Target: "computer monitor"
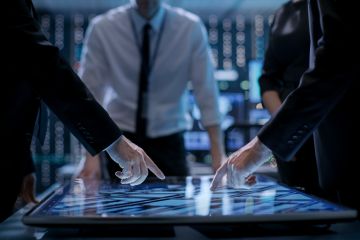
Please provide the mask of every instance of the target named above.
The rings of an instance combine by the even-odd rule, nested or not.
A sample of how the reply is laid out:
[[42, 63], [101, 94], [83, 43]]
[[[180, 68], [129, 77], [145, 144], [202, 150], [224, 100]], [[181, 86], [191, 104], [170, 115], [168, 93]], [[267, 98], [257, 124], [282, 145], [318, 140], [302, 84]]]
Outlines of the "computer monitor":
[[[189, 117], [189, 130], [185, 134], [185, 145], [186, 149], [193, 152], [200, 151], [204, 151], [208, 152], [210, 149], [210, 142], [208, 134], [205, 130], [201, 123], [201, 117], [200, 111], [196, 104], [194, 96], [191, 94], [189, 97], [189, 102], [190, 110]], [[219, 99], [219, 105], [221, 117], [222, 119], [221, 124], [221, 128], [224, 132], [232, 126], [244, 121], [244, 110], [245, 98], [243, 93], [235, 92], [221, 92]], [[243, 141], [241, 138], [237, 141]], [[224, 144], [231, 144], [231, 142]]]
[[98, 181], [85, 181], [78, 179], [67, 184], [61, 186], [23, 217], [23, 222], [29, 225], [47, 227], [63, 226], [76, 228], [95, 225], [132, 225], [163, 224], [179, 225], [188, 224], [221, 224], [301, 222], [304, 221], [308, 222], [325, 223], [351, 220], [356, 218], [356, 211], [315, 197], [278, 183], [270, 178], [263, 175], [257, 175], [257, 182], [252, 188], [235, 189], [224, 187], [214, 192], [210, 191], [211, 176], [200, 176], [179, 178], [175, 177], [169, 177], [164, 181], [149, 178], [143, 185], [134, 186]]
[[261, 76], [262, 71], [263, 61], [259, 59], [254, 59], [256, 60], [250, 60], [248, 64], [249, 78], [249, 98], [250, 102], [254, 103], [258, 103], [261, 102], [260, 88], [259, 81], [258, 81], [260, 76]]
[[264, 109], [261, 103], [262, 101], [260, 90], [260, 88], [259, 79], [262, 73], [263, 61], [262, 59], [253, 59], [255, 60], [250, 60], [248, 64], [249, 78], [249, 122], [252, 123], [259, 123], [263, 124], [270, 119], [270, 115], [267, 109]]

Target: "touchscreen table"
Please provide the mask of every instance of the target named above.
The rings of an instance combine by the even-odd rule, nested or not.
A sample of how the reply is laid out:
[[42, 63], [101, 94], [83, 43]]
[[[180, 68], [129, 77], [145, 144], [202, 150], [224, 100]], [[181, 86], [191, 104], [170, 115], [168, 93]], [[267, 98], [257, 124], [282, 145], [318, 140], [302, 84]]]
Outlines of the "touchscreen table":
[[270, 222], [309, 221], [328, 222], [349, 220], [356, 218], [356, 211], [303, 193], [295, 189], [290, 188], [262, 175], [257, 175], [257, 183], [250, 188], [239, 189], [223, 188], [214, 192], [210, 191], [211, 176], [206, 176], [179, 178], [169, 177], [164, 181], [150, 181], [134, 187], [117, 183], [102, 182], [77, 179], [60, 187], [23, 217], [24, 224], [41, 226], [64, 225], [70, 226], [107, 224], [194, 224], [217, 223], [245, 223], [254, 222], [265, 223]]

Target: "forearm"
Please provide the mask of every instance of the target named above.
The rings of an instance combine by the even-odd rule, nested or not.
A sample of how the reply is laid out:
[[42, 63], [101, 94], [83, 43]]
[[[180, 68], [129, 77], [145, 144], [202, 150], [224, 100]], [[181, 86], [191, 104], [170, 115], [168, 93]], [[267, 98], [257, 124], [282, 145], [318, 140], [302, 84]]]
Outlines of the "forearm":
[[[103, 150], [120, 136], [121, 132], [105, 110], [96, 102], [87, 88], [65, 60], [60, 55], [59, 50], [48, 42], [42, 33], [37, 27], [37, 23], [31, 18], [23, 23], [23, 25], [17, 25], [11, 28], [13, 35], [24, 36], [19, 40], [19, 46], [12, 55], [5, 53], [5, 57], [9, 56], [11, 62], [18, 52], [22, 56], [18, 62], [19, 66], [23, 67], [23, 71], [27, 73], [27, 83], [33, 94], [37, 94], [74, 135], [87, 149], [91, 154], [96, 154]], [[29, 42], [24, 40], [29, 38]], [[102, 126], [101, 130], [98, 126]]]
[[277, 91], [272, 90], [270, 91], [265, 91], [262, 96], [264, 107], [269, 111], [272, 116], [275, 115], [275, 114], [280, 107], [282, 103], [278, 93]]
[[[354, 25], [350, 18], [345, 18], [339, 14], [338, 9], [333, 1], [311, 1], [310, 8], [311, 28], [310, 68], [303, 75], [298, 88], [293, 91], [287, 98], [281, 108], [276, 117], [268, 122], [266, 127], [261, 130], [258, 135], [262, 142], [268, 146], [279, 158], [286, 160], [290, 160], [321, 123], [343, 99], [355, 85], [354, 76], [358, 76], [358, 69], [353, 58], [355, 56], [353, 51], [348, 51], [349, 39], [340, 36], [349, 36], [351, 30]], [[346, 61], [339, 61], [339, 59], [346, 59]]]
[[222, 161], [225, 157], [225, 153], [224, 142], [223, 133], [219, 125], [212, 125], [212, 126], [205, 127], [207, 131], [209, 136], [211, 149], [210, 149], [212, 160], [212, 165], [215, 171], [219, 166], [220, 166]]
[[[39, 91], [42, 98], [47, 105], [67, 127], [72, 133], [85, 147], [90, 153], [94, 155], [102, 151], [122, 135], [121, 131], [113, 121], [108, 114], [94, 98], [85, 85], [65, 61], [59, 56], [56, 67], [53, 72], [55, 76], [50, 83], [45, 83], [45, 78], [40, 76], [42, 84]], [[102, 129], [98, 129], [100, 125]]]

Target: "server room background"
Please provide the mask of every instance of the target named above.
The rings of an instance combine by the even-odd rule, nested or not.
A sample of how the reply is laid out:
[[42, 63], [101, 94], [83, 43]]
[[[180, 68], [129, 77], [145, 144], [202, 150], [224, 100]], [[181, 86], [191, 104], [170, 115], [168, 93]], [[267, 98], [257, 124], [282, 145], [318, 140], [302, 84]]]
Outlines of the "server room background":
[[[275, 9], [287, 0], [163, 0], [168, 4], [186, 9], [200, 16], [207, 28], [209, 40], [216, 68], [215, 76], [220, 90], [220, 104], [223, 115], [222, 129], [225, 133], [225, 147], [228, 154], [242, 146], [255, 135], [261, 126], [270, 118], [266, 110], [262, 109], [259, 92], [258, 77], [261, 72], [263, 57], [266, 49], [269, 27]], [[33, 0], [39, 15], [40, 23], [48, 39], [61, 50], [61, 54], [67, 59], [76, 71], [78, 70], [85, 32], [90, 19], [112, 8], [128, 2], [127, 0]], [[50, 111], [45, 143], [41, 147], [35, 140], [32, 145], [37, 173], [37, 191], [41, 192], [55, 182], [71, 174], [83, 155], [84, 150], [79, 143]], [[184, 134], [188, 160], [197, 163], [210, 163], [209, 144], [207, 135], [198, 120], [200, 114], [194, 103], [194, 99], [190, 96], [189, 100], [191, 105], [190, 112], [189, 130]]]

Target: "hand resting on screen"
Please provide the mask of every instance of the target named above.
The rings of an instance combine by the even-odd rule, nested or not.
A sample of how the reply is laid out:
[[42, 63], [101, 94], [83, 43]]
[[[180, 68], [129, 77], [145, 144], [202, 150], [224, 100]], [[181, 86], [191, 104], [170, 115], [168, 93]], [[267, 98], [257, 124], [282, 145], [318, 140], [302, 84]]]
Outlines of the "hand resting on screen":
[[251, 185], [256, 182], [256, 178], [251, 175], [256, 169], [271, 158], [272, 154], [271, 150], [261, 143], [259, 139], [256, 136], [252, 141], [229, 156], [226, 162], [217, 170], [211, 185], [210, 187], [213, 191], [222, 185], [222, 180], [225, 175], [227, 175], [227, 183], [229, 187], [238, 188]]
[[124, 184], [136, 185], [141, 184], [145, 180], [148, 175], [148, 169], [152, 172], [160, 179], [166, 179], [163, 173], [144, 151], [144, 150], [139, 147], [133, 143], [124, 136], [122, 136], [119, 140], [114, 143], [106, 150], [110, 156], [114, 161], [118, 163], [122, 170], [115, 173], [117, 177], [121, 179], [121, 183]]
[[92, 156], [88, 153], [87, 152], [85, 160], [84, 158], [81, 164], [80, 162], [80, 169], [78, 174], [75, 174], [76, 178], [88, 179], [99, 180], [101, 179], [101, 170], [100, 159], [99, 155], [93, 156]]
[[24, 177], [19, 195], [24, 201], [26, 203], [38, 203], [38, 201], [35, 196], [35, 191], [36, 179], [35, 174], [31, 173]]

